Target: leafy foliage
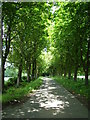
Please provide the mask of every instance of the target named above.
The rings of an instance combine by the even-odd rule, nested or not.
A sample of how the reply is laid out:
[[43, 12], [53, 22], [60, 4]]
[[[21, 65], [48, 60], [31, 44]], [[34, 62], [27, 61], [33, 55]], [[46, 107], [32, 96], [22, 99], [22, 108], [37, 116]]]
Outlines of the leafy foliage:
[[5, 77], [12, 77], [10, 76], [15, 77], [17, 76], [17, 72], [18, 72], [16, 68], [12, 67], [7, 67], [5, 71]]
[[88, 31], [90, 27], [89, 20], [90, 18], [88, 12], [89, 14], [89, 3], [82, 3], [76, 2], [74, 3], [56, 3], [55, 5], [58, 9], [53, 13], [54, 15], [53, 19], [54, 25], [53, 31], [52, 38], [51, 38], [54, 44], [52, 45], [54, 46], [56, 50], [54, 52], [54, 59], [51, 61], [53, 61], [50, 67], [52, 70], [53, 68], [52, 72], [56, 71], [56, 74], [61, 74], [61, 75], [65, 73], [66, 74], [68, 73], [70, 78], [71, 73], [73, 74], [74, 72], [74, 79], [76, 82], [76, 78], [78, 70], [78, 69], [80, 70], [83, 68], [85, 75], [85, 83], [87, 86], [88, 82], [88, 73], [90, 72], [89, 65], [89, 50], [90, 44], [89, 35]]

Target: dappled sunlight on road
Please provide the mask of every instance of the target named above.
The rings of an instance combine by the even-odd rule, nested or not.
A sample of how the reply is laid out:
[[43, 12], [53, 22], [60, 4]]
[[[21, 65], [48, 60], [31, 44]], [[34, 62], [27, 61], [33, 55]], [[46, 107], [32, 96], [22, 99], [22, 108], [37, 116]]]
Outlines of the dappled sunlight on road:
[[[39, 90], [34, 90], [33, 93], [28, 96], [29, 97], [27, 101], [18, 105], [19, 106], [9, 106], [9, 109], [8, 107], [4, 110], [3, 111], [3, 118], [71, 118], [69, 117], [77, 118], [84, 117], [85, 119], [88, 115], [88, 113], [86, 109], [84, 109], [82, 105], [76, 100], [74, 96], [73, 96], [65, 89], [61, 86], [59, 86], [56, 82], [49, 78], [45, 78], [44, 76], [43, 81], [43, 83]], [[84, 111], [84, 115], [83, 113], [82, 111]], [[79, 112], [79, 113], [77, 112], [78, 110]]]
[[[55, 115], [56, 115], [63, 110], [64, 110], [64, 107], [69, 107], [69, 102], [67, 101], [63, 101], [62, 98], [63, 96], [58, 95], [56, 94], [57, 95], [53, 94], [56, 92], [54, 91], [58, 89], [57, 86], [52, 86], [54, 85], [56, 84], [48, 81], [50, 81], [50, 79], [49, 78], [45, 78], [45, 82], [44, 80], [45, 84], [46, 85], [42, 85], [41, 89], [38, 91], [37, 91], [35, 96], [37, 96], [36, 100], [40, 101], [39, 102], [39, 107], [43, 108], [47, 110], [51, 109], [54, 110], [52, 114]], [[52, 85], [51, 87], [50, 84]]]

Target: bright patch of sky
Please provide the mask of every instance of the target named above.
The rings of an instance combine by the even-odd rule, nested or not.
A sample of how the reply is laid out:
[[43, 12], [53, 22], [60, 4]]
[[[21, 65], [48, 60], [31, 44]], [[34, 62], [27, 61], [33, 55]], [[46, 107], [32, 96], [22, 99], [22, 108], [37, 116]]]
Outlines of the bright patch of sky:
[[44, 51], [47, 52], [47, 48], [44, 48]]
[[5, 62], [5, 63], [5, 68], [11, 65], [9, 64], [11, 63]]
[[58, 6], [53, 6], [51, 9], [52, 14], [54, 14], [54, 12], [58, 10], [60, 7], [59, 6], [57, 7]]

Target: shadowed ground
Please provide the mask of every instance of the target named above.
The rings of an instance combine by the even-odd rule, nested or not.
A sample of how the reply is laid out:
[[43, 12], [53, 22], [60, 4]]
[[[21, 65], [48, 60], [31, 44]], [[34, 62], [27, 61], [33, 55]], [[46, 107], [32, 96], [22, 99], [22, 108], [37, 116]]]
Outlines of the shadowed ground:
[[55, 81], [50, 78], [45, 78], [47, 77], [43, 78], [43, 83], [39, 90], [33, 91], [35, 92], [31, 95], [30, 93], [30, 96], [27, 101], [23, 103], [16, 106], [9, 106], [3, 110], [3, 118], [88, 118], [88, 109], [84, 106], [69, 92], [64, 88], [56, 83]]

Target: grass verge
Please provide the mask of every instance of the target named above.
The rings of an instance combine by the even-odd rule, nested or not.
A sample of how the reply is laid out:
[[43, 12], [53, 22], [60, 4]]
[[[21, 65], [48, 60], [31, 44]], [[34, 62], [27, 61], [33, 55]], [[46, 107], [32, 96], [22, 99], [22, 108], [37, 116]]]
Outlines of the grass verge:
[[[86, 100], [87, 103], [84, 104], [88, 104], [88, 101], [90, 98], [90, 84], [87, 86], [85, 86], [85, 84], [84, 80], [82, 81], [81, 79], [77, 79], [77, 82], [74, 81], [73, 78], [69, 79], [64, 77], [56, 76], [51, 78], [53, 78], [53, 79], [65, 88], [73, 94], [77, 96], [77, 99], [78, 97], [81, 101], [81, 102], [85, 102]], [[82, 100], [81, 99], [82, 97]]]
[[42, 79], [40, 76], [39, 78], [35, 80], [30, 82], [31, 83], [23, 82], [22, 82], [20, 86], [18, 88], [14, 86], [9, 88], [9, 89], [6, 90], [5, 93], [2, 94], [2, 103], [3, 105], [8, 103], [12, 101], [16, 101], [21, 99], [25, 97], [28, 93], [32, 92], [32, 90], [37, 89], [39, 86], [40, 88], [40, 86], [42, 83]]

